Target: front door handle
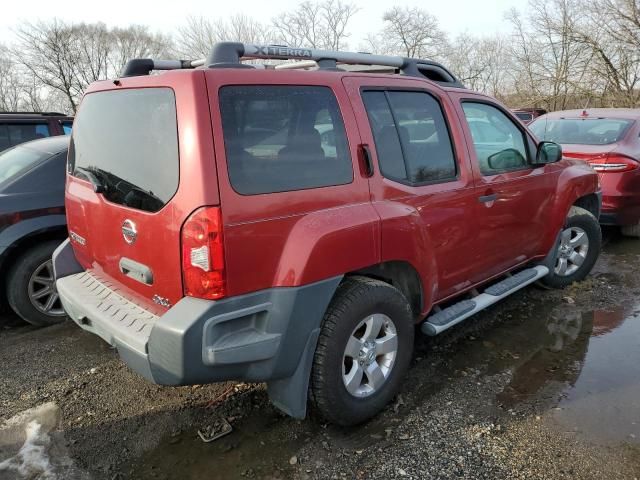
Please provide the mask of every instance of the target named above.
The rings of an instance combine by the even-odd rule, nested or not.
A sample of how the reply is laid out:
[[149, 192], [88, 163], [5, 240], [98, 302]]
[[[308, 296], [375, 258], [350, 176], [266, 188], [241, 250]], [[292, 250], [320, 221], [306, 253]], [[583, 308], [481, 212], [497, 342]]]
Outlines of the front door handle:
[[497, 200], [498, 196], [496, 193], [491, 193], [493, 194], [490, 194], [478, 197], [479, 201], [483, 203], [488, 203]]

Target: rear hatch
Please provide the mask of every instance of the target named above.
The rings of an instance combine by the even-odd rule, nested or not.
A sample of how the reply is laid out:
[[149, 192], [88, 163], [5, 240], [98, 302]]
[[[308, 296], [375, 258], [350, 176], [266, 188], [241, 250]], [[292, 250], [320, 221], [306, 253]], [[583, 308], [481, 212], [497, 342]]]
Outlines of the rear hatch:
[[122, 79], [119, 89], [101, 90], [99, 86], [85, 96], [74, 125], [69, 154], [66, 200], [69, 233], [76, 256], [83, 267], [114, 286], [125, 296], [157, 312], [172, 305], [183, 296], [180, 242], [180, 228], [189, 214], [203, 204], [217, 204], [217, 182], [212, 147], [211, 130], [202, 75], [196, 71], [180, 75], [170, 73], [157, 76]]

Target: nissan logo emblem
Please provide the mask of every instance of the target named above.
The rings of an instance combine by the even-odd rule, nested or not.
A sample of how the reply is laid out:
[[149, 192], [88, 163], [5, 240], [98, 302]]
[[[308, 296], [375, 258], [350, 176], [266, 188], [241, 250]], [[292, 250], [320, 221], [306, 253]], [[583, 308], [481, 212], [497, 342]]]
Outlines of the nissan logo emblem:
[[135, 223], [128, 219], [123, 222], [122, 231], [123, 237], [127, 244], [132, 244], [136, 241], [137, 235], [137, 231]]

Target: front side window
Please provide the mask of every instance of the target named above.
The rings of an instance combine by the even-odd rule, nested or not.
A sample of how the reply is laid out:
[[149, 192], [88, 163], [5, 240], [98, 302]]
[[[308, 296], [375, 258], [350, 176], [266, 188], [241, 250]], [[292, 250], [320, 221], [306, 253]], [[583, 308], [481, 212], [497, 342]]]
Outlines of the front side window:
[[50, 136], [50, 132], [48, 124], [43, 122], [41, 123], [35, 122], [33, 123], [10, 123], [0, 124], [0, 151], [10, 147], [16, 145], [39, 138], [45, 138]]
[[353, 181], [353, 169], [345, 129], [336, 98], [330, 88], [311, 86], [228, 86], [220, 89], [220, 107], [229, 176], [233, 188], [240, 194], [247, 195], [281, 192], [348, 184]]
[[481, 173], [486, 176], [494, 175], [506, 171], [528, 168], [528, 157], [524, 134], [509, 117], [496, 107], [484, 103], [464, 102], [463, 108], [472, 138]]
[[72, 122], [70, 121], [64, 121], [62, 122], [61, 123], [61, 127], [62, 125], [64, 135], [70, 135], [72, 132]]
[[442, 110], [437, 100], [428, 93], [415, 91], [377, 91], [364, 91], [362, 95], [374, 138], [380, 169], [385, 177], [405, 183], [418, 184], [451, 180], [456, 177], [456, 163], [452, 144]]

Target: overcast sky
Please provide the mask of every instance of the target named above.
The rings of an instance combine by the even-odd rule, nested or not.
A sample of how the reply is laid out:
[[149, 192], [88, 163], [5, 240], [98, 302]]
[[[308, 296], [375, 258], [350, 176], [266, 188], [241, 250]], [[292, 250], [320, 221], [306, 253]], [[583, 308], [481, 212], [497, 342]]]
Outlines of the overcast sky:
[[[152, 0], [105, 1], [93, 0], [62, 0], [58, 2], [49, 0], [3, 0], [0, 17], [0, 42], [11, 42], [13, 28], [22, 20], [34, 21], [40, 19], [45, 20], [57, 17], [67, 21], [104, 22], [110, 26], [125, 26], [131, 24], [149, 25], [153, 30], [172, 32], [189, 15], [218, 18], [240, 13], [248, 14], [262, 21], [270, 19], [279, 12], [289, 9], [295, 9], [300, 2], [295, 0], [245, 0], [241, 2], [218, 0], [184, 0], [174, 1]], [[352, 35], [349, 40], [350, 47], [355, 49], [368, 32], [379, 30], [383, 11], [394, 5], [419, 7], [426, 10], [438, 18], [443, 29], [452, 34], [467, 32], [477, 34], [488, 34], [509, 29], [508, 24], [504, 20], [504, 13], [512, 7], [523, 9], [528, 0], [432, 0], [391, 2], [380, 0], [353, 0], [361, 9], [351, 23]]]

